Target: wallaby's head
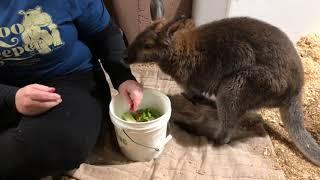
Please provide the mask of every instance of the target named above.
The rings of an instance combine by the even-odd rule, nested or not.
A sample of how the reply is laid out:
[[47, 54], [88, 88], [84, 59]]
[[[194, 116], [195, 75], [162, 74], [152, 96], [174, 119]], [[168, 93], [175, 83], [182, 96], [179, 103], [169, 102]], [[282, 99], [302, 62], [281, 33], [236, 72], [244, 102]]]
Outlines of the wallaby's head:
[[194, 27], [192, 20], [188, 19], [183, 16], [179, 16], [169, 21], [165, 20], [163, 15], [164, 10], [163, 1], [161, 0], [151, 0], [150, 6], [150, 10], [153, 23], [143, 31], [139, 34], [137, 36], [134, 41], [130, 44], [125, 53], [125, 61], [129, 64], [137, 62], [149, 62], [153, 61], [158, 62], [169, 57], [173, 50], [173, 43], [175, 36], [176, 32]]

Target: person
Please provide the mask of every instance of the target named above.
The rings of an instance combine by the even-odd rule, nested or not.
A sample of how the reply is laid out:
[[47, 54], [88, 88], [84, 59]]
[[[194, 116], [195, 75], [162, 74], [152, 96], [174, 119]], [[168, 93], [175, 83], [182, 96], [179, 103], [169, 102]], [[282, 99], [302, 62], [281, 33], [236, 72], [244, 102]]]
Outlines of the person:
[[[102, 0], [33, 0], [23, 1], [1, 0], [0, 5], [0, 110], [1, 117], [0, 124], [0, 177], [4, 179], [27, 179], [38, 178], [56, 174], [76, 168], [83, 162], [94, 147], [103, 121], [108, 117], [108, 104], [111, 98], [110, 91], [103, 69], [109, 74], [113, 85], [128, 102], [133, 111], [137, 110], [143, 95], [142, 85], [137, 82], [129, 67], [123, 63], [122, 52], [126, 48], [121, 31], [109, 14]], [[99, 59], [103, 67], [99, 66]]]

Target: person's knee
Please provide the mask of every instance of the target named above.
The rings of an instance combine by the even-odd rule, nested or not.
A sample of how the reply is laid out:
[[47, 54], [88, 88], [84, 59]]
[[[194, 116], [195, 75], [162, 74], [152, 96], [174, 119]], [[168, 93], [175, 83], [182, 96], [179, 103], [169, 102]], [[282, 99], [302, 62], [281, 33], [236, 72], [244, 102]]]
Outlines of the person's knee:
[[7, 142], [7, 148], [10, 143], [12, 149], [8, 150], [6, 155], [2, 154], [1, 156], [6, 156], [11, 159], [10, 163], [6, 164], [8, 170], [3, 169], [8, 176], [19, 174], [25, 176], [35, 175], [46, 176], [56, 173], [61, 173], [79, 167], [80, 164], [84, 162], [93, 148], [95, 143], [95, 139], [93, 136], [79, 135], [74, 135], [71, 130], [68, 132], [59, 132], [58, 135], [56, 130], [47, 130], [46, 132], [34, 130], [31, 138], [29, 134], [20, 135], [22, 134], [15, 134], [14, 138], [10, 138], [10, 142]]
[[84, 137], [78, 138], [72, 137], [68, 137], [64, 138], [63, 143], [65, 145], [62, 150], [63, 153], [61, 157], [63, 162], [68, 162], [75, 167], [76, 166], [80, 165], [83, 161], [84, 162], [92, 150], [94, 146], [96, 140], [94, 139], [88, 139], [85, 134]]
[[[65, 171], [73, 169], [79, 167], [80, 164], [84, 162], [94, 147], [96, 141], [96, 137], [92, 135], [89, 135], [84, 132], [82, 134], [76, 133], [71, 129], [67, 131], [62, 131], [58, 134], [54, 134], [54, 131], [50, 135], [50, 145], [46, 148], [46, 152], [42, 153], [42, 156], [47, 156], [46, 160], [48, 160], [47, 164], [51, 164], [55, 165], [52, 169], [60, 169]], [[58, 136], [55, 138], [51, 136]]]

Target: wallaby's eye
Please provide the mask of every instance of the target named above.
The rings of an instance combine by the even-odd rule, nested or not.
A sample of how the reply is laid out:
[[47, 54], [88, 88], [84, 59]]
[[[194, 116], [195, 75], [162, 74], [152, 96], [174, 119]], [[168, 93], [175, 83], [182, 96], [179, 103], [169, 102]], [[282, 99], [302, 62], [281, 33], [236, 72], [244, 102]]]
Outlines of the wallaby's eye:
[[153, 47], [154, 47], [155, 41], [151, 38], [147, 38], [149, 39], [144, 40], [144, 47], [145, 49], [149, 49]]
[[149, 49], [151, 49], [153, 46], [154, 45], [150, 43], [146, 43], [144, 46], [144, 48]]

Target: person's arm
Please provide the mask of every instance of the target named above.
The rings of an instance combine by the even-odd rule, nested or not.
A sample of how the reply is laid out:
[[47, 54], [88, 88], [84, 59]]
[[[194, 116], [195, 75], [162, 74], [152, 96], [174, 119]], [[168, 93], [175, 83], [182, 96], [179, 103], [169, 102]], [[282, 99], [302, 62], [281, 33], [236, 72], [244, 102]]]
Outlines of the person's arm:
[[100, 0], [87, 0], [85, 1], [75, 1], [80, 8], [80, 14], [75, 18], [74, 22], [78, 30], [80, 39], [84, 41], [91, 50], [95, 60], [100, 59], [101, 62], [104, 68], [110, 76], [114, 88], [118, 89], [121, 83], [127, 80], [135, 80], [134, 76], [132, 75], [129, 67], [123, 62], [122, 57], [123, 52], [126, 48], [122, 34], [120, 30], [117, 26], [112, 20], [109, 13], [104, 5], [104, 1]]
[[90, 36], [86, 38], [87, 43], [95, 57], [96, 58], [100, 59], [102, 65], [109, 75], [113, 85], [116, 90], [123, 82], [127, 80], [136, 80], [131, 72], [130, 67], [125, 64], [123, 60], [123, 52], [126, 48], [124, 40], [121, 32], [117, 25], [112, 21], [110, 21], [108, 26], [103, 30]]
[[[123, 52], [126, 48], [120, 29], [113, 23], [107, 10], [102, 0], [86, 0], [81, 3], [81, 13], [75, 18], [74, 22], [78, 30], [80, 39], [85, 41], [91, 50], [94, 57], [93, 60], [97, 60], [100, 59], [102, 65], [109, 75], [113, 85], [128, 102], [131, 110], [136, 111], [142, 99], [143, 93], [142, 86], [137, 82], [130, 69], [123, 61]], [[80, 3], [78, 0], [74, 2]]]
[[94, 34], [89, 37], [88, 41], [88, 45], [95, 56], [93, 60], [100, 59], [102, 65], [109, 75], [113, 85], [115, 89], [117, 89], [122, 96], [126, 99], [129, 104], [130, 110], [136, 111], [142, 99], [142, 86], [137, 82], [135, 78], [131, 72], [130, 67], [125, 64], [123, 60], [123, 52], [126, 48], [121, 32], [117, 26], [110, 20], [109, 26], [102, 31]]

